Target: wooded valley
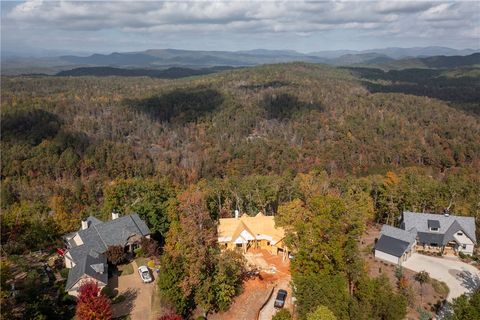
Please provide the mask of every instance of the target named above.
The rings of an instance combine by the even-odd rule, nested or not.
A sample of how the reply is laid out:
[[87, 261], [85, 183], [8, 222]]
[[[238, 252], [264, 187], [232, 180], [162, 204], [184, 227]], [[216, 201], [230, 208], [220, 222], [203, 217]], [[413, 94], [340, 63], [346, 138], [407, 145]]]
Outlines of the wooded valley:
[[[145, 220], [159, 242], [165, 245], [165, 258], [181, 276], [162, 280], [165, 286], [178, 285], [186, 290], [166, 293], [178, 313], [187, 316], [196, 305], [211, 312], [227, 309], [240, 285], [235, 281], [230, 282], [232, 293], [207, 298], [201, 294], [213, 289], [226, 269], [238, 274], [234, 256], [230, 265], [218, 267], [219, 253], [206, 251], [194, 258], [206, 263], [187, 268], [187, 263], [194, 259], [191, 252], [175, 253], [171, 246], [189, 235], [195, 223], [205, 222], [206, 233], [193, 240], [200, 247], [209, 245], [218, 217], [232, 217], [234, 209], [252, 215], [260, 211], [276, 216], [277, 222], [288, 230], [290, 244], [300, 253], [291, 265], [301, 319], [321, 304], [331, 309], [338, 319], [403, 319], [407, 304], [406, 299], [384, 283], [385, 279], [371, 279], [364, 273], [356, 244], [367, 223], [378, 222], [392, 224], [404, 210], [442, 213], [446, 211], [459, 215], [474, 216], [480, 231], [480, 81], [476, 71], [463, 69], [444, 71], [411, 69], [385, 72], [378, 69], [338, 68], [302, 63], [289, 63], [231, 70], [204, 76], [170, 80], [139, 77], [3, 77], [1, 99], [1, 180], [1, 243], [5, 255], [20, 255], [27, 252], [61, 246], [61, 235], [78, 228], [81, 219], [91, 215], [105, 220], [114, 209], [122, 214], [136, 212]], [[319, 247], [296, 237], [302, 234], [314, 235], [323, 245]], [[332, 293], [318, 300], [315, 295], [327, 291]]]

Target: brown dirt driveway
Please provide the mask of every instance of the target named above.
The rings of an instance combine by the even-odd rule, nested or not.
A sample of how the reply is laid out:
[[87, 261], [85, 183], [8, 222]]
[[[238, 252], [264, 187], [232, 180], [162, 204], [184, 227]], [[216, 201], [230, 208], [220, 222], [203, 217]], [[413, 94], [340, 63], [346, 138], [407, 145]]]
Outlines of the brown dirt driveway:
[[[155, 281], [149, 283], [143, 283], [138, 273], [138, 267], [134, 260], [133, 263], [134, 273], [130, 275], [120, 276], [121, 277], [113, 276], [109, 281], [109, 286], [114, 290], [118, 290], [118, 295], [122, 294], [126, 297], [125, 301], [112, 305], [113, 316], [114, 318], [130, 314], [131, 320], [146, 320], [151, 318], [151, 305], [153, 290], [154, 292]], [[155, 276], [152, 272], [154, 279], [155, 280]]]

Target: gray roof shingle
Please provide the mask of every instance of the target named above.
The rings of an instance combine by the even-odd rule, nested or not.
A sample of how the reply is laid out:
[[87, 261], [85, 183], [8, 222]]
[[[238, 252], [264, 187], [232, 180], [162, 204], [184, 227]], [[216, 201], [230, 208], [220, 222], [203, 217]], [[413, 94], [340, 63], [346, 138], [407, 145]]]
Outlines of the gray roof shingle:
[[[107, 222], [103, 222], [96, 218], [91, 216], [86, 219], [88, 223], [88, 228], [77, 232], [81, 239], [83, 244], [76, 246], [72, 239], [69, 243], [72, 247], [68, 250], [76, 266], [70, 269], [67, 281], [66, 290], [68, 291], [85, 274], [98, 280], [106, 284], [108, 277], [106, 258], [103, 253], [107, 251], [108, 246], [117, 245], [125, 246], [129, 238], [135, 235], [142, 236], [146, 236], [150, 234], [150, 230], [143, 220], [141, 220], [137, 214], [131, 214]], [[104, 268], [104, 273], [98, 272]]]
[[[108, 280], [107, 261], [106, 257], [102, 254], [98, 255], [95, 257], [89, 254], [85, 256], [78, 261], [77, 260], [75, 267], [71, 268], [68, 275], [66, 287], [67, 291], [71, 289], [85, 274], [91, 277], [104, 284], [107, 284]], [[104, 272], [98, 272], [102, 270]]]
[[374, 249], [387, 253], [396, 257], [401, 257], [405, 252], [408, 248], [410, 244], [409, 243], [386, 235], [381, 235], [377, 242]]
[[[431, 242], [429, 241], [433, 239], [437, 240], [432, 242], [444, 244], [448, 243], [455, 232], [463, 230], [468, 237], [476, 244], [475, 225], [475, 221], [474, 217], [467, 217], [451, 215], [420, 213], [405, 211], [403, 213], [402, 226], [405, 230], [409, 231], [414, 228], [418, 231], [420, 237], [425, 240], [425, 243]], [[439, 224], [439, 228], [438, 232], [431, 232], [429, 229], [429, 220], [437, 220]], [[438, 234], [443, 235], [441, 240], [438, 239]], [[451, 231], [459, 227], [461, 228], [455, 231]], [[452, 235], [447, 237], [450, 233]], [[453, 229], [450, 228], [454, 225]], [[421, 242], [424, 242], [420, 239]]]

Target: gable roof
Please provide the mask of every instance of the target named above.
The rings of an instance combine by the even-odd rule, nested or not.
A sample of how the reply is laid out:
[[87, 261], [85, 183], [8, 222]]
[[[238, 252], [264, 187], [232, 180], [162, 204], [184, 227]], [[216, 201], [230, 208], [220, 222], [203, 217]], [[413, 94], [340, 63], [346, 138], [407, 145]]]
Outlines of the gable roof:
[[114, 245], [119, 245], [124, 246], [127, 242], [128, 238], [135, 235], [144, 236], [149, 235], [150, 231], [144, 222], [139, 218], [137, 214], [130, 214], [132, 215], [123, 216], [113, 220], [95, 225], [93, 226], [96, 230], [99, 236], [106, 247]]
[[[420, 213], [405, 211], [403, 211], [402, 226], [405, 230], [409, 231], [414, 228], [418, 231], [419, 240], [426, 243], [433, 242], [440, 244], [445, 244], [453, 240], [453, 234], [462, 229], [468, 237], [476, 244], [475, 225], [475, 221], [474, 217], [467, 217], [451, 215]], [[429, 220], [438, 220], [439, 228], [438, 232], [432, 233], [429, 229]]]
[[437, 220], [432, 220], [428, 219], [427, 222], [428, 227], [431, 228], [440, 228], [440, 222]]
[[[106, 284], [108, 280], [107, 264], [106, 257], [102, 254], [108, 250], [108, 246], [115, 245], [125, 246], [129, 238], [134, 235], [143, 236], [149, 235], [150, 231], [144, 221], [139, 218], [137, 214], [130, 214], [116, 219], [105, 222], [91, 216], [86, 219], [88, 228], [79, 230], [76, 234], [81, 238], [83, 244], [77, 246], [74, 241], [69, 238], [68, 242], [70, 246], [68, 252], [76, 265], [70, 269], [67, 281], [66, 290], [70, 289], [85, 275], [86, 275]], [[69, 233], [69, 237], [73, 235]]]
[[383, 252], [387, 253], [396, 257], [401, 257], [409, 247], [409, 243], [408, 242], [385, 235], [381, 235], [381, 236], [378, 240], [375, 246], [375, 249]]
[[95, 252], [91, 252], [83, 257], [76, 263], [74, 267], [70, 269], [67, 280], [66, 287], [67, 291], [71, 289], [80, 279], [86, 275], [106, 285], [108, 281], [107, 260], [104, 254], [96, 254]]
[[275, 226], [274, 216], [266, 216], [259, 212], [256, 216], [249, 216], [245, 214], [238, 218], [223, 218], [219, 219], [218, 234], [219, 241], [224, 242], [231, 242], [236, 240], [243, 230], [245, 230], [249, 233], [256, 239], [267, 239], [275, 243], [277, 243], [285, 237], [284, 228]]
[[382, 251], [397, 257], [401, 257], [405, 251], [409, 250], [415, 242], [416, 238], [416, 232], [409, 232], [405, 230], [387, 225], [383, 225], [381, 231], [381, 235], [375, 246], [376, 250]]

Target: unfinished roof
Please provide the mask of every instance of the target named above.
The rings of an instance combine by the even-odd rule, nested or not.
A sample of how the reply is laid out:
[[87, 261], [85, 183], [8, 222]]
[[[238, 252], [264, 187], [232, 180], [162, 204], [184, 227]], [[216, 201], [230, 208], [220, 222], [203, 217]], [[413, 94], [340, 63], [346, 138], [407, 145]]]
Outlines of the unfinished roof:
[[259, 212], [257, 215], [253, 217], [245, 214], [238, 218], [223, 218], [219, 219], [218, 232], [218, 237], [220, 242], [231, 242], [235, 241], [244, 229], [258, 240], [263, 240], [261, 239], [272, 241], [274, 244], [281, 240], [286, 236], [283, 228], [275, 226], [274, 216], [266, 216]]
[[[425, 242], [420, 239], [424, 239], [426, 243], [430, 242], [435, 243], [444, 244], [448, 243], [448, 239], [452, 237], [454, 233], [462, 229], [468, 237], [476, 244], [475, 225], [475, 221], [474, 217], [467, 217], [451, 215], [419, 213], [405, 211], [403, 213], [402, 226], [405, 230], [409, 231], [414, 228], [418, 231], [420, 242]], [[439, 226], [439, 230], [435, 232], [436, 236], [430, 230], [429, 221], [435, 220], [438, 221]], [[438, 234], [443, 235], [439, 241]]]

